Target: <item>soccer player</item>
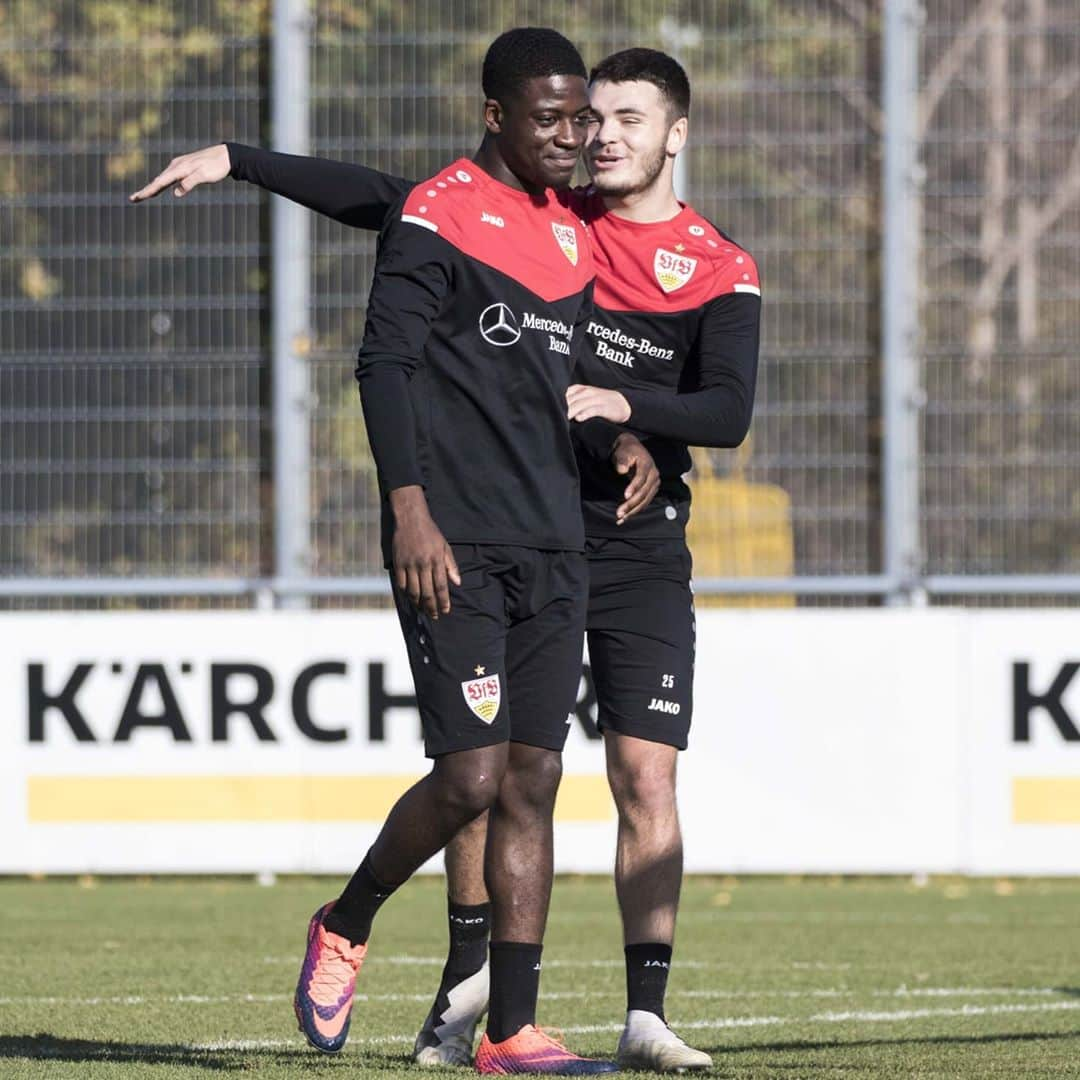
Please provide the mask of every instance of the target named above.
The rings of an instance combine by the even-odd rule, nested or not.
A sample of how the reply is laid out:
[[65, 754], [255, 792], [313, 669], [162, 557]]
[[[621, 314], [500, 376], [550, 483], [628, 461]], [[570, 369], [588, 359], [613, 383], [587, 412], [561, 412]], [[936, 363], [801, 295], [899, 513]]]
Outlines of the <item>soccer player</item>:
[[[460, 159], [417, 186], [408, 185], [382, 231], [357, 371], [364, 413], [383, 498], [383, 547], [412, 670], [431, 772], [399, 798], [368, 853], [340, 896], [314, 913], [294, 1004], [300, 1027], [315, 1048], [336, 1053], [347, 1038], [355, 986], [376, 914], [387, 898], [464, 826], [487, 811], [486, 884], [491, 897], [490, 1011], [475, 1063], [480, 1072], [580, 1075], [615, 1071], [614, 1063], [579, 1058], [535, 1025], [542, 944], [552, 877], [552, 814], [564, 745], [580, 675], [587, 587], [580, 491], [566, 408], [573, 344], [592, 308], [593, 266], [585, 228], [550, 189], [568, 184], [589, 128], [586, 68], [572, 43], [551, 29], [511, 30], [492, 43], [483, 65], [485, 137], [473, 159]], [[614, 452], [626, 471], [642, 471], [649, 462], [639, 443], [602, 422], [574, 426], [605, 468]], [[636, 510], [648, 485], [635, 474], [624, 511]]]
[[[579, 421], [599, 415], [641, 432], [662, 473], [661, 493], [647, 511], [616, 525], [619, 485], [587, 455], [580, 456], [591, 590], [587, 626], [609, 777], [618, 812], [616, 884], [624, 931], [628, 1015], [617, 1053], [620, 1065], [666, 1071], [708, 1067], [709, 1056], [688, 1046], [666, 1026], [664, 1004], [682, 873], [682, 848], [675, 796], [677, 753], [687, 745], [692, 703], [694, 620], [685, 532], [691, 495], [681, 476], [691, 467], [687, 444], [732, 447], [744, 439], [752, 414], [759, 340], [760, 287], [753, 257], [674, 196], [673, 163], [687, 136], [690, 89], [685, 73], [673, 59], [652, 49], [630, 49], [604, 59], [589, 75], [593, 120], [586, 154], [593, 186], [572, 192], [569, 203], [589, 225], [597, 273], [596, 312], [588, 322], [583, 378], [568, 391], [568, 413]], [[145, 189], [153, 193], [175, 182], [179, 193], [229, 174], [258, 184], [354, 227], [375, 228], [408, 182], [355, 165], [267, 153], [229, 143], [177, 159]], [[435, 1002], [416, 1043], [416, 1059], [426, 1064], [467, 1062], [487, 983], [481, 953], [487, 915], [479, 872], [484, 829], [478, 819], [447, 847], [451, 950]]]

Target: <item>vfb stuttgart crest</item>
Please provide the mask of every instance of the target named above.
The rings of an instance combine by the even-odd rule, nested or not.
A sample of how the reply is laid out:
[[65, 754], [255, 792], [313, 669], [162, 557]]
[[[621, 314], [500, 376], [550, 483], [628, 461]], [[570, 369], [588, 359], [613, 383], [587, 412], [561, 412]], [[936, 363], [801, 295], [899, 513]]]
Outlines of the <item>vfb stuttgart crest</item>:
[[553, 222], [551, 226], [556, 239], [563, 253], [572, 265], [576, 266], [578, 261], [578, 250], [576, 232], [573, 226], [565, 225]]
[[471, 711], [486, 724], [490, 725], [497, 715], [501, 701], [500, 681], [498, 673], [462, 682], [461, 686], [464, 698]]
[[658, 248], [655, 253], [654, 262], [654, 273], [661, 287], [665, 293], [670, 293], [682, 287], [690, 280], [697, 266], [697, 259], [668, 251], [662, 248]]

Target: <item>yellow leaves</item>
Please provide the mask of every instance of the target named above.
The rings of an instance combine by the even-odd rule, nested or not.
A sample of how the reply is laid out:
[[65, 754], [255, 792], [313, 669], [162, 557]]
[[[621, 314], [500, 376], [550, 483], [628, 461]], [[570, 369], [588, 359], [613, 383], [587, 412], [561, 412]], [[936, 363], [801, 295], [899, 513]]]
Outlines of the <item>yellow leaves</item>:
[[247, 0], [239, 4], [224, 3], [218, 16], [229, 35], [242, 38], [265, 37], [271, 33], [271, 0]]
[[247, 272], [244, 279], [245, 284], [248, 289], [253, 292], [260, 293], [268, 291], [270, 284], [269, 274], [260, 267], [255, 267]]
[[162, 117], [159, 108], [147, 107], [137, 116], [129, 119], [120, 126], [119, 135], [122, 142], [131, 145], [129, 149], [109, 157], [105, 164], [106, 175], [113, 180], [121, 180], [140, 173], [145, 165], [145, 156], [139, 145], [144, 137], [156, 131], [160, 125]]
[[19, 181], [13, 158], [0, 159], [0, 196], [13, 196], [20, 191]]
[[80, 12], [89, 32], [95, 37], [110, 39], [117, 42], [144, 45], [151, 34], [163, 37], [172, 35], [177, 19], [177, 13], [170, 9], [170, 5], [133, 4], [130, 0], [83, 0]]
[[120, 129], [121, 137], [124, 142], [134, 143], [138, 142], [146, 135], [157, 130], [162, 120], [160, 109], [153, 107], [147, 107], [137, 116], [125, 122]]
[[59, 279], [49, 274], [40, 259], [34, 258], [27, 261], [23, 266], [20, 283], [24, 295], [38, 303], [46, 300], [60, 292], [61, 286]]
[[366, 31], [370, 29], [373, 14], [367, 10], [369, 5], [356, 4], [353, 0], [322, 0], [319, 6], [318, 19], [320, 38], [334, 40], [342, 36]]
[[182, 55], [189, 58], [208, 58], [217, 54], [221, 48], [219, 36], [214, 34], [208, 29], [204, 27], [195, 27], [186, 32], [180, 40], [179, 50]]
[[110, 156], [105, 163], [105, 171], [108, 178], [112, 180], [121, 180], [139, 174], [143, 171], [145, 163], [145, 155], [141, 149], [134, 148], [124, 153]]
[[326, 421], [326, 428], [321, 434], [326, 439], [325, 451], [332, 460], [353, 471], [365, 471], [371, 468], [372, 461], [366, 436], [366, 432], [357, 401], [354, 405], [332, 409]]

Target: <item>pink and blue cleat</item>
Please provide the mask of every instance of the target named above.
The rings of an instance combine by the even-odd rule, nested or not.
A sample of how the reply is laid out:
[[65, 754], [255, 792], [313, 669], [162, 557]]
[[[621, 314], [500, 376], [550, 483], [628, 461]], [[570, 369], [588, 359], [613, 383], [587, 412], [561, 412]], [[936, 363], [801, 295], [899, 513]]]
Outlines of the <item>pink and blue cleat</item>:
[[316, 911], [309, 922], [306, 953], [294, 997], [294, 1008], [300, 1029], [312, 1047], [324, 1053], [330, 1054], [339, 1052], [345, 1044], [348, 1034], [355, 990], [356, 979], [367, 950], [367, 944], [353, 946], [348, 939], [326, 930], [322, 921], [334, 906], [331, 901]]

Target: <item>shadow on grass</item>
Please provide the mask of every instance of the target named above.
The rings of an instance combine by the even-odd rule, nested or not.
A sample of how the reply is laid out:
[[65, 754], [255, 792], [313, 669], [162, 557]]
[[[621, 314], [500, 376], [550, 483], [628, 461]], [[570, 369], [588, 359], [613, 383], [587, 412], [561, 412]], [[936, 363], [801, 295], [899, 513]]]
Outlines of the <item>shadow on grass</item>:
[[841, 1050], [914, 1046], [972, 1046], [1047, 1041], [1080, 1040], [1080, 1030], [1068, 1032], [1028, 1033], [969, 1036], [938, 1036], [870, 1039], [864, 1040], [796, 1040], [749, 1044], [738, 1046], [728, 1044], [702, 1048], [708, 1053], [729, 1059], [737, 1055], [767, 1052], [786, 1052]]
[[[366, 1049], [360, 1052], [328, 1057], [301, 1046], [294, 1050], [273, 1048], [199, 1049], [179, 1044], [155, 1044], [69, 1038], [43, 1033], [32, 1035], [0, 1035], [0, 1061], [14, 1059], [65, 1062], [104, 1062], [186, 1066], [202, 1070], [250, 1072], [252, 1059], [289, 1065], [299, 1069], [330, 1067], [377, 1069], [402, 1069], [412, 1065], [409, 1056]], [[0, 1076], [6, 1073], [0, 1063]]]
[[155, 1064], [186, 1064], [204, 1069], [228, 1071], [243, 1068], [242, 1055], [234, 1052], [199, 1051], [180, 1045], [131, 1043], [107, 1040], [76, 1039], [40, 1033], [33, 1035], [0, 1035], [0, 1061], [7, 1059], [23, 1059], [76, 1062], [97, 1061]]

